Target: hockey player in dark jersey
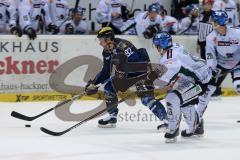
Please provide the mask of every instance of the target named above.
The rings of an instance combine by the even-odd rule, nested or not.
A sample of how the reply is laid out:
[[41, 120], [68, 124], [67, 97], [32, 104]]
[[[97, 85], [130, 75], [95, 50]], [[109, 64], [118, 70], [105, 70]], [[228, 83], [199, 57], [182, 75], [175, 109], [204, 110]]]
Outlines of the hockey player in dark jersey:
[[[119, 91], [125, 92], [129, 87], [129, 82], [126, 82], [127, 78], [132, 78], [137, 77], [140, 75], [146, 74], [146, 71], [143, 70], [135, 72], [132, 67], [137, 65], [128, 65], [128, 63], [137, 62], [145, 62], [149, 61], [146, 50], [142, 49], [137, 49], [133, 44], [126, 40], [118, 38], [115, 38], [113, 30], [109, 27], [104, 27], [99, 31], [97, 36], [100, 44], [103, 48], [102, 57], [103, 55], [103, 67], [101, 71], [97, 74], [94, 80], [89, 81], [85, 88], [86, 93], [89, 95], [96, 93], [98, 88], [97, 85], [101, 83], [105, 84], [104, 89], [105, 98], [107, 107], [111, 107], [115, 105], [115, 108], [109, 110], [109, 115], [106, 119], [101, 119], [98, 121], [99, 127], [106, 128], [115, 128], [117, 121], [118, 110], [117, 105], [118, 100], [117, 93]], [[141, 101], [143, 105], [147, 106], [160, 120], [165, 121], [166, 116], [166, 112], [164, 107], [161, 102], [155, 99], [153, 92], [153, 86], [145, 86], [143, 80], [139, 81], [135, 84], [137, 91], [147, 90], [149, 93], [141, 97]], [[110, 75], [113, 73], [112, 68], [113, 64], [117, 67], [114, 70], [115, 76]], [[116, 84], [119, 82], [124, 84], [122, 85]], [[115, 80], [118, 79], [118, 82]]]

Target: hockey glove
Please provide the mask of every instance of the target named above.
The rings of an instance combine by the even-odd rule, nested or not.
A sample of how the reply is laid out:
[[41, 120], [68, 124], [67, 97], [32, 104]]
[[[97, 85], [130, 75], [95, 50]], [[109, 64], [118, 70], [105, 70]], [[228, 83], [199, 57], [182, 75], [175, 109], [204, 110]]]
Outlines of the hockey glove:
[[65, 28], [65, 34], [73, 34], [74, 32], [74, 28], [72, 24], [70, 23], [68, 23]]
[[149, 84], [153, 83], [153, 81], [162, 76], [167, 70], [167, 68], [165, 66], [161, 65], [155, 65], [151, 66], [152, 69], [151, 70], [148, 74], [146, 80], [147, 85], [149, 82]]
[[87, 95], [92, 95], [97, 93], [98, 92], [98, 88], [100, 88], [93, 83], [95, 82], [91, 80], [90, 79], [85, 87], [85, 91]]
[[11, 34], [16, 35], [19, 37], [23, 36], [22, 35], [22, 32], [20, 28], [16, 26], [10, 26], [10, 30]]
[[52, 23], [50, 23], [47, 28], [48, 33], [49, 32], [53, 32], [51, 33], [55, 34], [59, 33], [60, 30], [59, 27]]
[[34, 29], [30, 27], [31, 28], [26, 29], [25, 32], [28, 36], [30, 40], [32, 40], [36, 39], [37, 35]]
[[157, 24], [155, 25], [150, 25], [143, 33], [143, 34], [146, 39], [150, 39], [154, 37], [160, 30], [159, 25]]
[[148, 80], [153, 81], [159, 77], [160, 77], [161, 73], [160, 71], [159, 73], [157, 69], [156, 71], [152, 71], [148, 74], [147, 79]]

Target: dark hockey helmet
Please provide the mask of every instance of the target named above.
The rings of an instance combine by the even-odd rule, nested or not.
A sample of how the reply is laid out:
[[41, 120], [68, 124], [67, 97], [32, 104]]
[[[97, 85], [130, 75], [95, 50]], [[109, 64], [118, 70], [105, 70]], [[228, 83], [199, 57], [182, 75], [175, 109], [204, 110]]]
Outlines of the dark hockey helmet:
[[225, 26], [227, 24], [228, 20], [228, 16], [226, 12], [221, 10], [217, 10], [219, 11], [213, 11], [211, 17], [211, 18], [213, 21], [214, 22], [215, 22], [221, 26]]
[[159, 14], [160, 13], [160, 9], [161, 7], [159, 3], [154, 3], [150, 5], [149, 4], [148, 11], [151, 12], [155, 12]]
[[103, 28], [99, 30], [97, 34], [97, 38], [107, 38], [114, 39], [115, 36], [113, 31], [111, 27], [103, 27]]
[[83, 16], [86, 10], [86, 9], [79, 6], [75, 9], [74, 7], [73, 12], [75, 14], [79, 14]]
[[182, 8], [183, 12], [187, 15], [192, 14], [198, 14], [199, 10], [195, 5], [191, 4], [190, 5], [186, 5], [188, 6]]
[[159, 47], [165, 50], [171, 47], [172, 47], [172, 38], [170, 34], [166, 32], [161, 32], [157, 34], [156, 35], [153, 39], [153, 44], [157, 47]]

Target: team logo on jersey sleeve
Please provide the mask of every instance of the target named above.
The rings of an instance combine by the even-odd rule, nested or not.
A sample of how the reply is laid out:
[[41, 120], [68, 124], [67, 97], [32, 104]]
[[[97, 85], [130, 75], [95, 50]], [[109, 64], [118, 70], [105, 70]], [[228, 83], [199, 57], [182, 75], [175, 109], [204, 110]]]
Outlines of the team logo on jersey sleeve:
[[229, 41], [218, 41], [217, 45], [218, 43], [218, 46], [230, 46], [231, 44], [231, 42]]

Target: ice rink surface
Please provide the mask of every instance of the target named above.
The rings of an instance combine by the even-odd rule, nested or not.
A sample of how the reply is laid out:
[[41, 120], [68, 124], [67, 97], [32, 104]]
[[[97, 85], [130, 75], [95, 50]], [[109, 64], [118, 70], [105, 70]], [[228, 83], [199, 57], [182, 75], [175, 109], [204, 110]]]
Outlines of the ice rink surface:
[[[93, 120], [78, 127], [65, 135], [58, 137], [54, 137], [47, 135], [38, 129], [43, 126], [54, 131], [61, 131], [78, 122], [64, 122], [58, 119], [53, 112], [31, 122], [27, 122], [10, 117], [10, 114], [12, 110], [31, 116], [35, 115], [55, 105], [58, 102], [24, 103], [0, 103], [0, 160], [121, 160], [125, 159], [130, 160], [178, 160], [188, 159], [197, 160], [238, 160], [240, 156], [240, 123], [235, 122], [240, 119], [240, 97], [230, 97], [215, 101], [211, 101], [205, 115], [205, 136], [201, 138], [188, 139], [178, 138], [178, 142], [174, 144], [167, 144], [164, 142], [163, 133], [157, 133], [156, 126], [160, 123], [154, 119], [151, 119], [149, 110], [138, 102], [135, 107], [130, 107], [125, 104], [119, 105], [120, 113], [119, 122], [116, 129], [105, 129], [97, 128], [97, 120]], [[71, 109], [72, 112], [78, 113], [91, 106], [97, 105], [98, 101], [80, 101], [74, 103]], [[25, 124], [31, 124], [32, 128], [25, 128]]]

